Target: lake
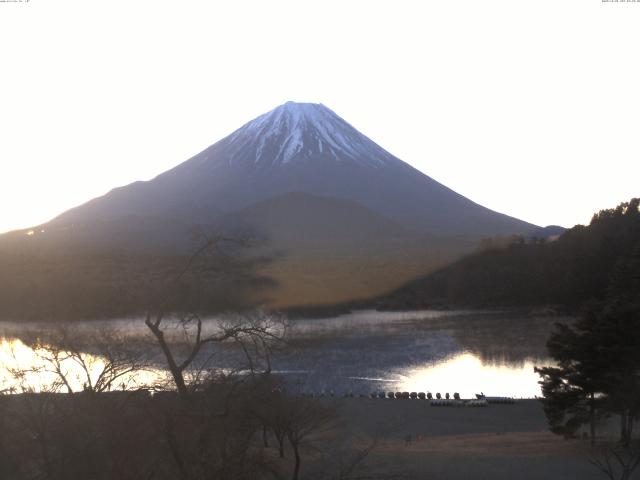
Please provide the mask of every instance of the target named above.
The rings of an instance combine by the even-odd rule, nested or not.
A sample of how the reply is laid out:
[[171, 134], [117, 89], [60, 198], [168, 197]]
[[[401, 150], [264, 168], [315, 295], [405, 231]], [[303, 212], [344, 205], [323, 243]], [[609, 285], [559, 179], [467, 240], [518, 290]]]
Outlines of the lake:
[[[288, 330], [288, 347], [274, 354], [272, 361], [273, 371], [284, 378], [291, 389], [308, 393], [363, 394], [380, 391], [404, 391], [453, 393], [458, 392], [466, 399], [477, 393], [524, 398], [540, 396], [539, 379], [533, 368], [551, 363], [546, 355], [545, 344], [554, 322], [571, 319], [509, 312], [465, 311], [429, 311], [395, 312], [357, 311], [346, 315], [317, 319], [290, 319]], [[18, 366], [33, 369], [21, 379], [37, 391], [55, 377], [45, 369], [26, 338], [41, 329], [51, 329], [50, 325], [5, 323], [0, 326], [0, 361], [4, 367], [0, 373], [0, 384], [5, 389], [16, 385], [16, 380], [7, 370]], [[108, 322], [83, 322], [72, 325], [73, 329], [87, 334], [107, 328], [148, 339], [148, 334], [142, 320], [115, 320]], [[160, 355], [154, 355], [151, 369], [127, 380], [127, 387], [132, 388], [165, 376]], [[216, 367], [229, 370], [238, 364], [238, 352], [225, 347], [215, 358]], [[73, 373], [78, 367], [70, 362], [65, 367], [74, 381], [73, 389], [82, 389], [81, 376]], [[93, 368], [99, 369], [100, 358], [92, 356]]]

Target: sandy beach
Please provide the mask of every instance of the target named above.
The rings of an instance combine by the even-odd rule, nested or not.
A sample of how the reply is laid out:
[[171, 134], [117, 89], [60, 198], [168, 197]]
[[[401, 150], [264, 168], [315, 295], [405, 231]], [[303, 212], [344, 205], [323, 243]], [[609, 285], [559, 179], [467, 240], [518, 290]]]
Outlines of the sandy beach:
[[376, 445], [368, 459], [367, 473], [381, 475], [392, 474], [400, 478], [473, 479], [597, 479], [601, 476], [589, 462], [589, 442], [582, 440], [566, 440], [549, 432], [540, 402], [533, 400], [521, 400], [511, 405], [491, 405], [482, 408], [462, 407], [432, 407], [428, 401], [350, 398], [340, 400], [339, 408], [347, 430], [361, 448], [365, 448], [377, 437]]

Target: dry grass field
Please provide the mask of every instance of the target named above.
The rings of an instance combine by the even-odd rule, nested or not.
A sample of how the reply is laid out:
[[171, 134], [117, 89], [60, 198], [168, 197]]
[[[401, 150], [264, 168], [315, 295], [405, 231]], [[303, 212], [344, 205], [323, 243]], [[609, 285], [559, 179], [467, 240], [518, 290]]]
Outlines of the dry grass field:
[[513, 405], [491, 405], [485, 408], [458, 407], [431, 407], [427, 401], [401, 400], [380, 400], [355, 398], [341, 400], [339, 408], [347, 430], [354, 440], [357, 449], [364, 449], [376, 439], [376, 444], [361, 468], [361, 474], [390, 478], [461, 480], [466, 479], [510, 480], [515, 479], [556, 479], [561, 480], [602, 478], [595, 468], [589, 464], [590, 448], [586, 440], [566, 440], [549, 432], [540, 403], [535, 400], [522, 400]]

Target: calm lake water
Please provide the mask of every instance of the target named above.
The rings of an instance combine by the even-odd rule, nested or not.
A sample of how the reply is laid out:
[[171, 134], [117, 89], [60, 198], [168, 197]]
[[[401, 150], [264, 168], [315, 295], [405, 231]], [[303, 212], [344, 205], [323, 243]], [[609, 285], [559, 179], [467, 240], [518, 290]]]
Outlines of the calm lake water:
[[[272, 361], [274, 372], [283, 376], [292, 389], [307, 392], [368, 394], [375, 391], [458, 392], [467, 399], [477, 393], [529, 398], [540, 395], [538, 376], [533, 372], [534, 366], [549, 365], [544, 346], [554, 322], [570, 319], [542, 317], [506, 312], [448, 311], [385, 312], [359, 311], [347, 315], [320, 319], [290, 319], [288, 333], [289, 347], [275, 354]], [[16, 379], [8, 372], [14, 367], [33, 368], [22, 380], [37, 390], [55, 377], [44, 366], [23, 335], [23, 331], [34, 331], [43, 326], [8, 324], [0, 324], [0, 385], [4, 388], [16, 387]], [[141, 320], [118, 320], [109, 322], [73, 324], [76, 330], [87, 332], [108, 328], [144, 337], [147, 333]], [[160, 369], [162, 358], [157, 355], [154, 360], [156, 367], [126, 380], [128, 388], [151, 382], [164, 374]], [[216, 367], [231, 368], [237, 364], [236, 352], [226, 351], [217, 356]], [[73, 389], [80, 389], [82, 385], [81, 375], [72, 374], [78, 367], [69, 363], [64, 366], [74, 382]], [[98, 372], [102, 359], [90, 355], [91, 367]]]

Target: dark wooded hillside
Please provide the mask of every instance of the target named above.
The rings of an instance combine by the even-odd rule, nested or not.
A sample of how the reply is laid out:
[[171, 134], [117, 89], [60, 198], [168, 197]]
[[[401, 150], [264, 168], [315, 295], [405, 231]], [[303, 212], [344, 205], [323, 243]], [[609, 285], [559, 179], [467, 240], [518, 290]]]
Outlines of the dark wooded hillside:
[[430, 275], [411, 282], [380, 300], [379, 307], [386, 309], [407, 309], [440, 306], [509, 307], [516, 306], [561, 305], [573, 308], [593, 299], [597, 300], [605, 297], [613, 272], [628, 265], [632, 257], [640, 252], [640, 222], [639, 199], [635, 198], [614, 208], [602, 210], [594, 215], [588, 226], [578, 225], [567, 231], [555, 241], [525, 240], [520, 238], [506, 246], [490, 246]]

